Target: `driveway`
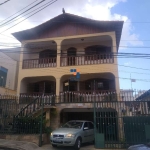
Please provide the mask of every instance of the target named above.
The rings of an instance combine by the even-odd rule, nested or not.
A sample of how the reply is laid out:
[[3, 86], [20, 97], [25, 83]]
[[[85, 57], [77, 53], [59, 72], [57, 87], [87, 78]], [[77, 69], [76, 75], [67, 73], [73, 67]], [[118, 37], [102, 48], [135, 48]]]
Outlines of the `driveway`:
[[[54, 148], [49, 144], [47, 145], [45, 145], [35, 150], [71, 150], [74, 148], [70, 147], [65, 147], [61, 146]], [[79, 149], [82, 150], [96, 150], [94, 147], [94, 145], [89, 144], [86, 144], [82, 145], [83, 146]]]

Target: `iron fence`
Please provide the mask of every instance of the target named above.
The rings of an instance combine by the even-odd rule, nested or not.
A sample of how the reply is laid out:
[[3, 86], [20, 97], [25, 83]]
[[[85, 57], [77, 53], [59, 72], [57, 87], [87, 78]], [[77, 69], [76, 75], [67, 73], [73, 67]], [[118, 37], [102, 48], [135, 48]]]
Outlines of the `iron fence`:
[[109, 102], [104, 101], [100, 102], [95, 102], [94, 110], [94, 115], [95, 135], [95, 147], [100, 148], [112, 148], [116, 149], [121, 148], [126, 148], [130, 146], [130, 145], [139, 144], [150, 142], [150, 101], [115, 101]]

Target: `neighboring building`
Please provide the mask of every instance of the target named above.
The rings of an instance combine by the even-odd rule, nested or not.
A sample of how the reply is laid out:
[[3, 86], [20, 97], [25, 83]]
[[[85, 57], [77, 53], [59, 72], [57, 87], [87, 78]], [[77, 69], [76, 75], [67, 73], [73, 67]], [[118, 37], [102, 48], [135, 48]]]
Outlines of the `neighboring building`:
[[[6, 94], [14, 94], [12, 95], [16, 94], [17, 84], [18, 77], [19, 55], [21, 55], [17, 53], [19, 53], [18, 50], [21, 50], [17, 48], [13, 48], [11, 49], [1, 49], [2, 53], [1, 51], [0, 53], [0, 93], [1, 95]], [[17, 51], [17, 52], [16, 54], [15, 51]], [[7, 52], [4, 53], [4, 52], [5, 51]]]
[[127, 90], [123, 89], [120, 89], [120, 99], [123, 101], [133, 101], [134, 99], [134, 90], [130, 89], [125, 89]]
[[139, 97], [145, 93], [147, 91], [145, 90], [139, 90], [135, 92], [135, 99]]
[[[93, 104], [87, 104], [83, 102], [94, 102], [93, 95], [94, 93], [97, 101], [104, 100], [109, 94], [119, 93], [119, 84], [118, 73], [117, 58], [112, 54], [118, 52], [119, 45], [123, 26], [123, 21], [97, 21], [66, 13], [64, 13], [34, 28], [18, 32], [13, 34], [22, 44], [22, 51], [25, 53], [21, 53], [20, 58], [18, 79], [17, 94], [24, 95], [41, 95], [44, 90], [45, 95], [55, 95], [60, 97], [56, 101], [57, 105], [58, 117], [51, 119], [51, 126], [56, 126], [70, 119], [87, 119], [92, 120], [93, 116], [91, 107], [92, 108]], [[75, 72], [79, 72], [78, 76], [79, 80], [74, 79]], [[46, 114], [50, 117], [49, 108]], [[76, 102], [80, 100], [80, 104], [72, 104]], [[118, 100], [116, 96], [114, 100]], [[65, 103], [67, 104], [60, 104]]]

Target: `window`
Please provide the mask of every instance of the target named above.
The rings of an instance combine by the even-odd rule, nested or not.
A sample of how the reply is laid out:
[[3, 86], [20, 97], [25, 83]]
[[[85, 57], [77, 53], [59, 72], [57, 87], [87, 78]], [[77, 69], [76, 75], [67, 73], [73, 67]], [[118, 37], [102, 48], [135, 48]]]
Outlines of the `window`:
[[97, 85], [98, 89], [102, 89], [103, 87], [103, 83], [102, 82], [98, 82]]
[[84, 125], [84, 129], [85, 127], [88, 128], [88, 122], [85, 122]]
[[7, 75], [8, 69], [4, 68], [5, 67], [0, 66], [0, 86], [1, 86], [5, 87], [6, 85]]
[[89, 129], [94, 129], [94, 127], [93, 123], [89, 122]]

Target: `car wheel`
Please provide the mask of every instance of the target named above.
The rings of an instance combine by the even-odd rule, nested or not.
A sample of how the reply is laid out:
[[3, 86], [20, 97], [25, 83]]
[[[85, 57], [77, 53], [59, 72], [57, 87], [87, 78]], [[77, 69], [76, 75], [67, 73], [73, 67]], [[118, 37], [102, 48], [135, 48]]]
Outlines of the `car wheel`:
[[75, 150], [79, 150], [81, 146], [81, 138], [77, 138], [77, 139], [74, 146]]
[[52, 143], [52, 147], [57, 147], [57, 145], [53, 144]]

